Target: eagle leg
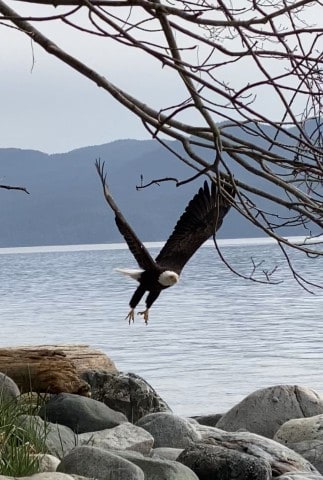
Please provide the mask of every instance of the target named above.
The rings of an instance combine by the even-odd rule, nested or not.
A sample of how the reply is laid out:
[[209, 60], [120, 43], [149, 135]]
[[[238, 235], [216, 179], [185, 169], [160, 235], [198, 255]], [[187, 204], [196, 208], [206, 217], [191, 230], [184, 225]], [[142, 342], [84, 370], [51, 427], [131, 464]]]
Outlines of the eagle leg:
[[144, 320], [146, 325], [148, 324], [149, 314], [149, 308], [146, 308], [146, 310], [136, 313], [139, 315], [143, 315]]
[[160, 290], [156, 290], [150, 291], [146, 299], [146, 309], [142, 312], [138, 312], [138, 314], [143, 315], [146, 326], [148, 324], [149, 314], [149, 310], [152, 305], [158, 297], [160, 295], [161, 289]]
[[125, 319], [129, 321], [129, 326], [131, 323], [131, 321], [134, 322], [134, 312], [135, 312], [133, 308], [132, 307]]
[[134, 319], [135, 309], [137, 305], [140, 301], [145, 292], [146, 291], [144, 287], [140, 284], [134, 293], [130, 301], [129, 307], [131, 308], [126, 318], [129, 322], [129, 326], [131, 323], [131, 321], [134, 322]]

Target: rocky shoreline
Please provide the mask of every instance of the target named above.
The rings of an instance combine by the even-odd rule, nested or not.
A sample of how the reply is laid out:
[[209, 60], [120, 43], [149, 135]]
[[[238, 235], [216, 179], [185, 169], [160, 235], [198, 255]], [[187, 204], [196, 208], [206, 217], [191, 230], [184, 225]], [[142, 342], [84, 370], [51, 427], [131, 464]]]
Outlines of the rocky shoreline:
[[[292, 385], [279, 385], [259, 390], [251, 394], [225, 413], [189, 418], [185, 418], [174, 414], [169, 406], [145, 380], [135, 374], [97, 370], [89, 370], [82, 373], [82, 378], [90, 385], [91, 397], [64, 392], [51, 396], [36, 415], [22, 415], [17, 420], [17, 428], [26, 428], [32, 426], [42, 435], [46, 431], [46, 453], [38, 455], [40, 459], [39, 473], [26, 478], [41, 480], [70, 480], [81, 477], [110, 480], [268, 480], [275, 478], [282, 480], [323, 480], [323, 397], [310, 388]], [[1, 398], [15, 400], [21, 395], [16, 383], [5, 375], [0, 373]], [[11, 478], [0, 475], [0, 479]]]

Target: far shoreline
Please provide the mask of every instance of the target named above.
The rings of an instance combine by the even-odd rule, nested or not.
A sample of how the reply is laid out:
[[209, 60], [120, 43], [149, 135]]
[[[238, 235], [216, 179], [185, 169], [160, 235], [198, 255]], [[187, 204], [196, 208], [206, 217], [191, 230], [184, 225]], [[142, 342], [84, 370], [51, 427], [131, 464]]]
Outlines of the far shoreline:
[[[60, 245], [48, 245], [28, 246], [6, 247], [0, 247], [0, 255], [13, 254], [44, 253], [69, 252], [111, 250], [125, 250], [129, 248], [126, 243], [120, 243], [86, 244]], [[244, 238], [218, 239], [217, 242], [220, 247], [230, 247], [246, 245], [266, 245], [275, 244], [276, 240], [270, 237], [249, 237]], [[300, 236], [286, 237], [289, 242], [297, 244], [312, 243], [323, 241], [323, 238], [317, 237], [310, 239], [308, 237]], [[164, 245], [164, 241], [144, 242], [144, 245], [148, 248], [160, 248]], [[213, 240], [208, 240], [201, 248], [214, 247]]]

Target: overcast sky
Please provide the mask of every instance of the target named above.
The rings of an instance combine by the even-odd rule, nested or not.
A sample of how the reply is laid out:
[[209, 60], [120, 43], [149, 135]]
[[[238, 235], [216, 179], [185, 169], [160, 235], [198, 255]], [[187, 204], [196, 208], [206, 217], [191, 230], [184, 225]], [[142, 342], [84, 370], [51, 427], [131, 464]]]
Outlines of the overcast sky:
[[[50, 153], [63, 152], [84, 146], [106, 143], [117, 139], [132, 138], [150, 138], [138, 118], [122, 106], [107, 93], [85, 78], [42, 50], [38, 45], [33, 45], [28, 37], [19, 31], [0, 25], [0, 81], [1, 87], [0, 148], [5, 147], [30, 148]], [[77, 33], [60, 23], [42, 24], [38, 23], [36, 27], [42, 30], [60, 46], [68, 49], [78, 58], [84, 61], [117, 85], [158, 109], [177, 102], [178, 80], [155, 61], [149, 63], [138, 50], [120, 47], [116, 44]], [[23, 14], [30, 6], [17, 2], [7, 2], [10, 6]]]
[[[0, 78], [1, 88], [0, 147], [32, 148], [50, 153], [63, 152], [84, 146], [107, 143], [116, 139], [133, 138], [141, 139], [150, 137], [138, 118], [122, 106], [107, 93], [85, 78], [44, 51], [21, 32], [0, 25]], [[41, 29], [60, 46], [71, 48], [73, 54], [87, 63], [117, 85], [146, 100], [152, 102], [157, 109], [163, 105], [163, 98], [176, 98], [172, 91], [174, 87], [172, 76], [164, 72], [162, 85], [157, 81], [159, 89], [156, 93], [156, 82], [161, 68], [155, 61], [153, 66], [146, 61], [139, 52], [129, 49], [122, 49], [115, 43], [106, 44], [101, 40], [78, 34], [60, 24], [38, 24], [37, 28]], [[23, 10], [24, 4], [21, 8], [18, 2], [10, 5], [17, 11]]]

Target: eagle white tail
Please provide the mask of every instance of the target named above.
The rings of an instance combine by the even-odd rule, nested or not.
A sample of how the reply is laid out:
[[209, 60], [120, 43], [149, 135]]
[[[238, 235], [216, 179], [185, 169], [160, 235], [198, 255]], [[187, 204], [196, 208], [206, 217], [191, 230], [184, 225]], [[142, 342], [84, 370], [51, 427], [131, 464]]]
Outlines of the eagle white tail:
[[139, 280], [144, 270], [140, 269], [124, 269], [116, 268], [115, 271], [121, 273], [134, 279], [135, 280]]

